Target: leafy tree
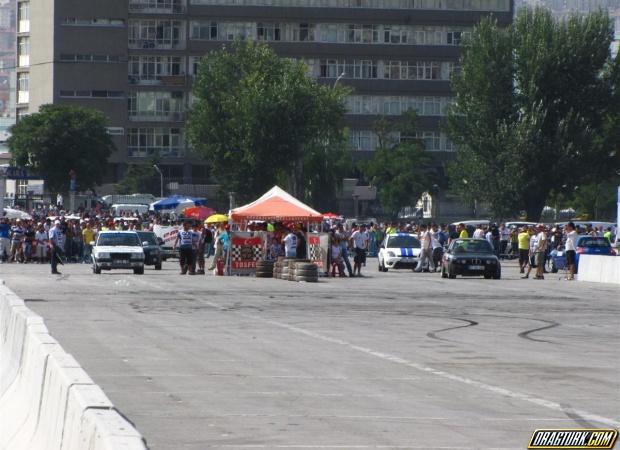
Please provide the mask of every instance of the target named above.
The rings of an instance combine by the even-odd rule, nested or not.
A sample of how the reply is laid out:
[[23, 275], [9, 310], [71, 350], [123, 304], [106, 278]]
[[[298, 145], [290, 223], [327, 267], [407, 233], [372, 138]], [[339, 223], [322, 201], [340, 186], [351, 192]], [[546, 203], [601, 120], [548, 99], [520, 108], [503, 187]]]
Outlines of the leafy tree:
[[[430, 167], [431, 159], [419, 140], [406, 137], [414, 135], [415, 131], [416, 116], [414, 112], [408, 112], [403, 123], [394, 123], [384, 118], [379, 119], [374, 125], [374, 131], [378, 138], [378, 147], [372, 160], [362, 165], [362, 171], [371, 184], [377, 187], [379, 200], [384, 210], [395, 217], [402, 207], [415, 204], [423, 192], [428, 190], [434, 180], [434, 174]], [[396, 132], [400, 132], [401, 138], [400, 143], [395, 137]]]
[[448, 117], [450, 134], [457, 147], [457, 159], [449, 170], [453, 186], [469, 197], [488, 202], [498, 217], [506, 217], [525, 209], [528, 220], [538, 220], [550, 191], [562, 185], [578, 185], [609, 175], [620, 163], [620, 57], [611, 58], [609, 50], [613, 37], [610, 19], [603, 13], [595, 13], [583, 18], [573, 17], [557, 23], [547, 10], [539, 9], [521, 9], [512, 27], [501, 29], [493, 19], [485, 19], [476, 28], [464, 51], [461, 75], [452, 79], [456, 102]]
[[43, 105], [38, 112], [24, 117], [11, 128], [11, 136], [8, 141], [14, 165], [29, 169], [34, 173], [43, 177], [49, 190], [53, 192], [66, 192], [69, 188], [70, 172], [74, 171], [77, 178], [77, 190], [84, 190], [92, 188], [103, 181], [104, 169], [109, 157], [115, 149], [113, 142], [106, 130], [106, 116], [97, 110], [65, 105]]
[[[348, 89], [321, 85], [317, 80], [307, 75], [307, 68], [303, 63], [280, 57], [266, 44], [237, 41], [230, 47], [209, 54], [201, 63], [194, 86], [195, 102], [190, 112], [188, 124], [188, 136], [196, 151], [212, 164], [214, 175], [225, 190], [236, 192], [239, 199], [247, 200], [266, 190], [278, 179], [285, 178], [296, 196], [317, 195], [316, 183], [322, 181], [313, 174], [307, 174], [320, 154], [327, 149], [338, 152], [343, 136], [344, 103]], [[340, 170], [329, 166], [322, 176], [334, 176]], [[340, 157], [325, 158], [324, 163], [338, 162]], [[322, 187], [333, 187], [332, 179]]]

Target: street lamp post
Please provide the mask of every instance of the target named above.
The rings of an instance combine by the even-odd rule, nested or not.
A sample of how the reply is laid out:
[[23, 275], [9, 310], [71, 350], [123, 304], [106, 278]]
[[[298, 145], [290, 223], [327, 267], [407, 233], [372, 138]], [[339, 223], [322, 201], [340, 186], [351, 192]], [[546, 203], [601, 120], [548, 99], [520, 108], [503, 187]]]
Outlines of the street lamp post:
[[159, 174], [160, 176], [160, 197], [163, 198], [164, 196], [163, 191], [164, 193], [164, 187], [163, 174], [159, 167], [155, 164], [153, 166]]
[[337, 78], [332, 87], [332, 89], [335, 89], [339, 81], [345, 76], [345, 72], [342, 72]]

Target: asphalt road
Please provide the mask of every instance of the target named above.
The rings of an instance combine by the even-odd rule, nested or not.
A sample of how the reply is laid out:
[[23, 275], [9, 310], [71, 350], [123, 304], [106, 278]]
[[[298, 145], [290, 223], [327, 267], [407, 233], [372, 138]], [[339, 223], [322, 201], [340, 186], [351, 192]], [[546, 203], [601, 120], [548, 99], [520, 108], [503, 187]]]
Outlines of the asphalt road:
[[73, 354], [116, 405], [142, 432], [152, 450], [200, 450], [209, 448], [432, 449], [525, 449], [534, 428], [620, 427], [620, 288], [608, 285], [561, 281], [557, 275], [548, 275], [546, 280], [521, 280], [514, 266], [504, 268], [502, 280], [466, 279], [444, 280], [437, 274], [414, 274], [409, 271], [378, 272], [372, 259], [363, 279], [330, 279], [316, 284], [239, 277], [179, 276], [176, 264], [167, 262], [162, 273], [148, 269], [143, 277], [120, 271], [95, 276], [86, 265], [65, 266], [61, 277], [50, 276], [48, 265], [0, 265], [0, 277], [45, 319], [52, 334]]

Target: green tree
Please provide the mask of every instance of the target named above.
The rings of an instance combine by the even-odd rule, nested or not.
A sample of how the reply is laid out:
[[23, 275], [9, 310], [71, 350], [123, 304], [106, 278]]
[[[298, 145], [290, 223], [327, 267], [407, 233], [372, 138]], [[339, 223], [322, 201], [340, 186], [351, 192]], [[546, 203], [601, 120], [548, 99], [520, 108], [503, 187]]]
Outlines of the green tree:
[[[194, 86], [195, 101], [189, 114], [188, 135], [195, 150], [211, 164], [213, 174], [226, 191], [234, 191], [241, 200], [250, 199], [266, 190], [279, 179], [285, 178], [294, 194], [301, 197], [318, 192], [310, 182], [317, 179], [313, 174], [306, 174], [305, 162], [310, 170], [313, 166], [313, 162], [324, 149], [339, 151], [343, 137], [343, 126], [347, 89], [322, 85], [315, 79], [307, 75], [307, 68], [303, 63], [280, 57], [266, 44], [237, 41], [230, 47], [209, 54], [201, 63]], [[329, 168], [324, 175], [340, 172]], [[330, 158], [325, 162], [340, 161], [340, 157]]]
[[75, 106], [57, 105], [43, 105], [38, 112], [24, 117], [11, 128], [11, 136], [7, 142], [12, 155], [13, 164], [26, 168], [45, 179], [48, 189], [52, 192], [65, 192], [69, 190], [70, 171], [75, 171], [77, 178], [77, 190], [89, 189], [102, 182], [107, 162], [115, 147], [106, 129], [106, 116], [99, 111]]
[[[421, 196], [422, 192], [429, 190], [435, 180], [434, 172], [431, 168], [431, 159], [420, 141], [410, 137], [415, 135], [416, 121], [416, 116], [414, 112], [408, 112], [403, 123], [395, 123], [383, 117], [374, 124], [373, 130], [378, 138], [378, 147], [372, 160], [362, 164], [362, 171], [370, 183], [377, 187], [379, 200], [385, 212], [395, 217], [402, 207], [414, 205]], [[395, 136], [400, 132], [400, 142]]]
[[550, 192], [559, 186], [582, 184], [608, 175], [620, 163], [620, 58], [611, 59], [609, 49], [613, 37], [610, 19], [605, 13], [597, 13], [584, 17], [573, 17], [557, 23], [545, 9], [521, 9], [512, 27], [501, 29], [493, 19], [485, 19], [476, 28], [464, 51], [461, 74], [452, 80], [457, 101], [449, 113], [448, 122], [451, 136], [457, 147], [457, 158], [449, 171], [453, 186], [468, 197], [488, 202], [497, 216], [505, 218], [525, 209], [528, 220], [538, 220]]

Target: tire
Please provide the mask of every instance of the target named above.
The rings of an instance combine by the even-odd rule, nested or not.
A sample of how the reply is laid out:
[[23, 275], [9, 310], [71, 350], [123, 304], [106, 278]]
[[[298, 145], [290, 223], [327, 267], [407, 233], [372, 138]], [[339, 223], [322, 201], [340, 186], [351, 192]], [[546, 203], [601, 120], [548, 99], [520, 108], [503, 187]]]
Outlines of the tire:
[[319, 268], [315, 265], [317, 264], [309, 263], [297, 263], [294, 267], [298, 270], [315, 270]]
[[144, 267], [139, 267], [141, 268], [134, 268], [133, 270], [134, 274], [139, 275], [145, 274], [144, 273]]
[[501, 278], [501, 269], [498, 269], [496, 273], [494, 274], [492, 278], [496, 280], [502, 279]]
[[448, 278], [448, 275], [445, 270], [445, 267], [442, 266], [441, 273], [441, 277], [445, 279]]
[[256, 265], [257, 269], [262, 268], [269, 269], [273, 269], [274, 265], [274, 263], [273, 262], [259, 261]]
[[272, 273], [264, 272], [256, 272], [256, 278], [273, 278], [273, 274]]
[[295, 280], [293, 281], [304, 282], [318, 282], [318, 276], [316, 277], [312, 277], [298, 276], [300, 277], [295, 277]]
[[551, 265], [551, 272], [553, 273], [557, 273], [558, 271], [558, 269], [556, 265], [552, 262]]
[[262, 270], [258, 270], [254, 273], [258, 276], [259, 275], [263, 275], [263, 276], [267, 275], [269, 276], [273, 276], [273, 271]]
[[484, 274], [484, 279], [492, 279], [493, 277], [493, 275], [491, 274]]
[[448, 266], [448, 278], [450, 279], [454, 279], [456, 278], [456, 274], [453, 271], [451, 266]]
[[161, 262], [157, 264], [156, 263], [154, 269], [157, 270], [162, 270], [162, 264]]
[[316, 270], [298, 270], [296, 271], [295, 272], [295, 276], [302, 277], [318, 277], [318, 271]]
[[101, 268], [97, 267], [98, 266], [93, 266], [93, 273], [96, 274], [101, 274]]

